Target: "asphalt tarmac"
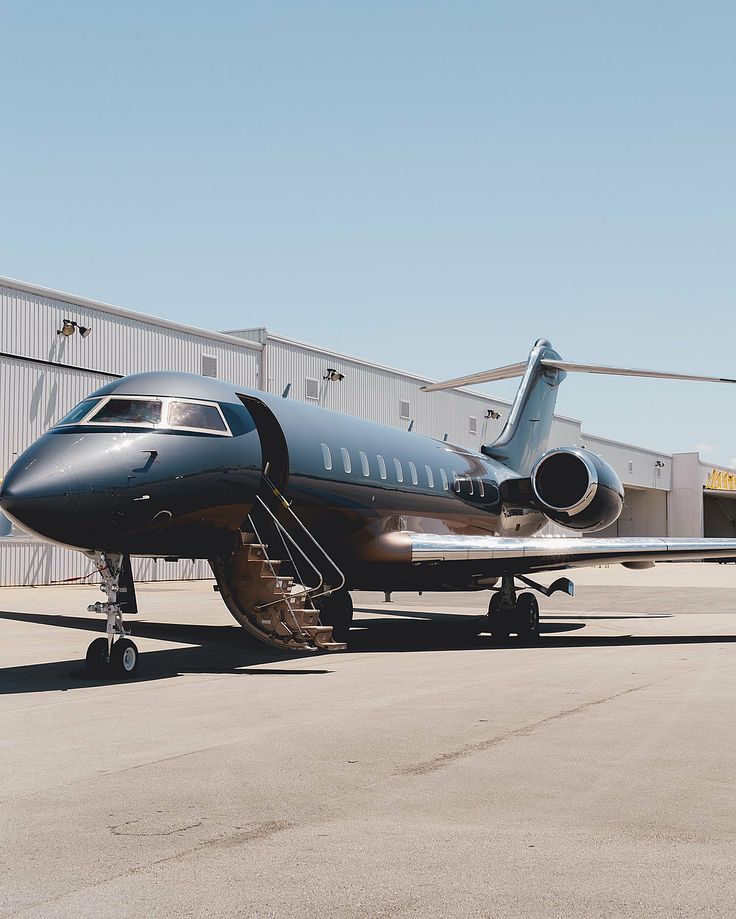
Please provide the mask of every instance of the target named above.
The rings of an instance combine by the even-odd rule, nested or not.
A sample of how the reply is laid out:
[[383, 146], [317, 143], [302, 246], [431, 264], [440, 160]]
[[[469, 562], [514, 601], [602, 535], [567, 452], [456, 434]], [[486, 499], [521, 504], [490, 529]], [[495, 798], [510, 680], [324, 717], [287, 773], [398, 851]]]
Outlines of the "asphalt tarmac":
[[84, 651], [102, 623], [83, 610], [99, 596], [92, 587], [0, 589], [0, 915], [38, 917], [405, 917], [617, 917], [734, 917], [736, 911], [736, 565], [663, 565], [651, 572], [599, 569], [579, 572], [577, 597], [544, 600], [543, 635], [537, 647], [473, 636], [473, 617], [483, 612], [488, 594], [395, 596], [389, 605], [377, 594], [355, 594], [356, 626], [348, 653], [288, 658], [250, 647], [208, 582], [142, 584], [134, 636], [143, 654], [140, 676], [133, 682], [106, 683], [87, 680], [81, 670]]

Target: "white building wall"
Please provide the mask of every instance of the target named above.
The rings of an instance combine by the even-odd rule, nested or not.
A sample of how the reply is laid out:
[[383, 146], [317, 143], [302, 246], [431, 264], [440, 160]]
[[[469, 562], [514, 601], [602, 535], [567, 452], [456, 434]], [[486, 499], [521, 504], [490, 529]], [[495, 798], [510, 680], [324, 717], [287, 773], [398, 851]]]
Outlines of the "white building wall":
[[[243, 386], [258, 388], [261, 346], [257, 343], [164, 321], [42, 288], [22, 287], [19, 283], [0, 278], [0, 353], [121, 375], [157, 370], [171, 370], [202, 373], [202, 356], [217, 358], [217, 376]], [[91, 335], [84, 339], [76, 332], [68, 337], [57, 334], [65, 318], [92, 329]]]

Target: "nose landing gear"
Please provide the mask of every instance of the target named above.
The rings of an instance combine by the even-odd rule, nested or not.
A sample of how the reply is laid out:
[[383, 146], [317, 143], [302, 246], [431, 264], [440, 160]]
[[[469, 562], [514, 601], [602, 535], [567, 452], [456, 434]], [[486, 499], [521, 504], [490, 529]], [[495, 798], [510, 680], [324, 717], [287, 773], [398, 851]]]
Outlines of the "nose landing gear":
[[[86, 666], [89, 674], [97, 678], [116, 677], [132, 677], [138, 668], [140, 656], [136, 645], [127, 637], [131, 632], [123, 626], [123, 611], [135, 612], [135, 597], [129, 559], [117, 553], [94, 553], [93, 560], [102, 578], [100, 589], [107, 597], [107, 602], [97, 602], [88, 606], [88, 611], [107, 615], [106, 636], [95, 639], [88, 647], [86, 655]], [[118, 602], [119, 594], [128, 594], [124, 602]]]

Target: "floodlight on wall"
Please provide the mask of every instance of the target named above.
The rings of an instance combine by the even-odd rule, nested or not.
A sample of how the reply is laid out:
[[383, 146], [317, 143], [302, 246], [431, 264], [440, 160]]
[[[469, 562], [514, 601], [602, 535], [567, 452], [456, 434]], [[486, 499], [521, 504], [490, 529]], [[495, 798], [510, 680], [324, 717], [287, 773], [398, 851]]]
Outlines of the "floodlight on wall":
[[491, 419], [496, 420], [500, 419], [500, 415], [501, 414], [490, 408], [486, 410], [485, 417], [487, 419]]
[[665, 464], [665, 463], [659, 460], [657, 460], [654, 465], [656, 466], [654, 467], [659, 469], [664, 468]]
[[339, 382], [345, 379], [344, 374], [340, 372], [333, 368], [328, 368], [323, 378], [331, 382]]
[[92, 330], [90, 327], [86, 327], [72, 320], [64, 319], [63, 321], [62, 328], [57, 330], [57, 335], [62, 335], [65, 337], [70, 337], [77, 330], [82, 338], [88, 337]]

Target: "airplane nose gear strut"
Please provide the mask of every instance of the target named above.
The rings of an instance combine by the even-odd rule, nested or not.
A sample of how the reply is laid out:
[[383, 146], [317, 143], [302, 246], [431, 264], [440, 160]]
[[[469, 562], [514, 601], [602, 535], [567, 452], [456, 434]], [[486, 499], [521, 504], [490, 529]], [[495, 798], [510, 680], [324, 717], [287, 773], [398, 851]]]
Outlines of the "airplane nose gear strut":
[[87, 669], [92, 676], [101, 677], [107, 676], [128, 677], [133, 675], [137, 669], [139, 661], [139, 653], [137, 647], [128, 637], [130, 630], [126, 629], [123, 622], [123, 603], [119, 602], [120, 595], [126, 593], [128, 588], [120, 584], [124, 563], [131, 564], [119, 553], [96, 552], [91, 556], [102, 578], [100, 589], [107, 596], [107, 602], [97, 602], [88, 606], [88, 611], [106, 615], [106, 637], [93, 640], [87, 649], [86, 658]]

